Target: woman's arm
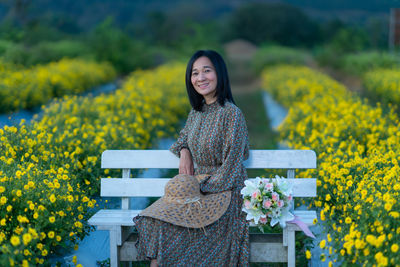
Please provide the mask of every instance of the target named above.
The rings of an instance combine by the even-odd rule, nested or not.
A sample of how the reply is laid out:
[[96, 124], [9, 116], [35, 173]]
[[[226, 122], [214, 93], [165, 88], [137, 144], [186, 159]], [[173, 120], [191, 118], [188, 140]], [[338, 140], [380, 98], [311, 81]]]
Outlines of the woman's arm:
[[190, 126], [191, 123], [194, 110], [192, 109], [189, 114], [186, 123], [184, 127], [180, 132], [179, 136], [176, 142], [171, 146], [170, 151], [180, 158], [179, 169], [179, 174], [188, 174], [193, 175], [194, 173], [194, 166], [190, 150], [187, 142], [188, 130]]
[[190, 152], [189, 149], [186, 148], [182, 148], [180, 152], [179, 175], [180, 174], [185, 174], [194, 175], [194, 166], [192, 157]]

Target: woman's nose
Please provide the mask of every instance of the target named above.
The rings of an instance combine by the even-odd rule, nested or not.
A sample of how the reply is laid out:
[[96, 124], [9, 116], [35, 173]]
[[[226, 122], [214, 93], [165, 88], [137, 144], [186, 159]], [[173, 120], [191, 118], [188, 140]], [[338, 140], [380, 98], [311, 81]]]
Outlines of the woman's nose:
[[205, 80], [205, 76], [204, 73], [200, 72], [202, 73], [199, 73], [198, 78], [199, 81]]

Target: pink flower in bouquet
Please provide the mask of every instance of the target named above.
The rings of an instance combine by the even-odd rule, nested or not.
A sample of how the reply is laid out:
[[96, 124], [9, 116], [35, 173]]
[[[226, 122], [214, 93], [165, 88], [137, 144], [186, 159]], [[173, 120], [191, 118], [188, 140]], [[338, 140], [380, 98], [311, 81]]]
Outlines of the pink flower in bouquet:
[[257, 199], [261, 196], [261, 192], [257, 189], [257, 190], [253, 192], [251, 196], [253, 199]]
[[247, 199], [244, 200], [244, 205], [246, 209], [250, 209], [251, 207], [251, 201]]
[[265, 185], [265, 189], [267, 192], [271, 192], [273, 189], [273, 183], [266, 183]]
[[293, 198], [292, 195], [289, 195], [288, 197], [288, 201], [292, 201]]
[[270, 199], [267, 199], [263, 201], [263, 207], [267, 209], [271, 207], [272, 203]]
[[279, 194], [275, 192], [273, 192], [272, 195], [272, 200], [277, 201], [279, 200]]
[[259, 222], [262, 224], [266, 224], [268, 220], [267, 217], [260, 217]]
[[284, 206], [284, 201], [283, 200], [279, 200], [278, 203], [278, 207], [280, 208]]

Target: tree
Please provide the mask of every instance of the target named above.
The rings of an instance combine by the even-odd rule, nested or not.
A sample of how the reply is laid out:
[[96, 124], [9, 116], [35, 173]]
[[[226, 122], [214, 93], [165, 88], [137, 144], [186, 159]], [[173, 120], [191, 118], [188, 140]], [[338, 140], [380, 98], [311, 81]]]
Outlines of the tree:
[[311, 46], [320, 40], [320, 35], [318, 25], [312, 21], [298, 8], [285, 4], [280, 4], [255, 3], [243, 6], [234, 11], [229, 24], [229, 31], [228, 35], [229, 39], [240, 38], [246, 39], [256, 44], [260, 44], [264, 42], [273, 42], [285, 45], [302, 45]]

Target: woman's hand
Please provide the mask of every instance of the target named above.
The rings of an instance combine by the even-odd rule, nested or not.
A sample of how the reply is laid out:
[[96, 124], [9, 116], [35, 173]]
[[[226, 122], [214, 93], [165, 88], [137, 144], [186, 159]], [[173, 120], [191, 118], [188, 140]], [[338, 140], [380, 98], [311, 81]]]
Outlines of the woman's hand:
[[179, 172], [179, 174], [183, 174], [194, 175], [194, 166], [191, 154], [189, 150], [185, 148], [182, 148], [180, 152]]

